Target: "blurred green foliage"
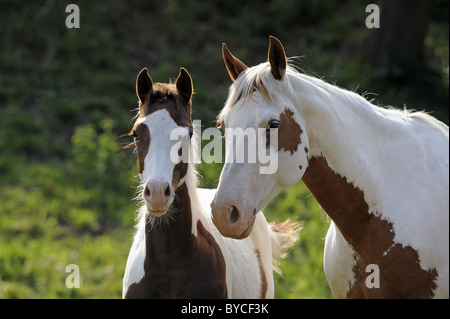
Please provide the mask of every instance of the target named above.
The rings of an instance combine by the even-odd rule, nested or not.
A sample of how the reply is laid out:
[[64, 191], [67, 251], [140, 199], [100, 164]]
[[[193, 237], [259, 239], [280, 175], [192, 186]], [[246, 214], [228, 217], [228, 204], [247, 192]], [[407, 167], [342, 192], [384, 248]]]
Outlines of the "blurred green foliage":
[[[81, 14], [81, 29], [67, 29], [65, 8], [71, 1], [44, 0], [24, 3], [10, 0], [0, 0], [0, 298], [120, 298], [123, 273], [132, 238], [136, 203], [132, 201], [138, 183], [134, 156], [131, 150], [120, 150], [130, 139], [118, 137], [129, 130], [136, 109], [135, 78], [141, 68], [147, 66], [154, 82], [164, 82], [177, 76], [180, 66], [186, 67], [194, 79], [193, 119], [201, 119], [203, 128], [215, 125], [214, 120], [223, 105], [230, 81], [222, 62], [221, 43], [226, 42], [233, 53], [250, 66], [266, 60], [269, 33], [276, 36], [284, 43], [288, 56], [301, 56], [297, 63], [306, 72], [360, 93], [374, 92], [375, 103], [427, 110], [448, 124], [448, 31], [448, 1], [433, 0], [430, 24], [425, 43], [427, 65], [405, 79], [401, 71], [389, 67], [373, 70], [363, 62], [364, 48], [372, 32], [364, 26], [366, 1], [352, 0], [344, 3], [320, 0], [302, 1], [249, 1], [223, 0], [211, 2], [170, 0], [166, 1], [77, 1]], [[282, 265], [283, 276], [276, 276], [276, 298], [332, 298], [324, 275], [322, 264], [324, 239], [329, 219], [303, 184], [299, 184], [281, 193], [265, 210], [268, 221], [281, 221], [288, 218], [304, 222], [301, 238]], [[216, 187], [221, 164], [199, 164], [202, 187]], [[81, 268], [81, 289], [68, 289], [65, 285], [65, 266], [74, 263]]]

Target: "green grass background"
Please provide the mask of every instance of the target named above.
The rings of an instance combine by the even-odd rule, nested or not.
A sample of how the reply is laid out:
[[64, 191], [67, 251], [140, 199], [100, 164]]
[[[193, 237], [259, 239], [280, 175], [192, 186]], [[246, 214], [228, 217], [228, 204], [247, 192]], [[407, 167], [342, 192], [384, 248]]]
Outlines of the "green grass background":
[[[214, 126], [213, 120], [223, 106], [230, 81], [221, 58], [221, 43], [226, 42], [233, 53], [250, 66], [266, 60], [269, 34], [277, 36], [284, 44], [288, 56], [303, 56], [298, 65], [306, 72], [360, 93], [373, 92], [376, 103], [427, 110], [448, 124], [448, 1], [433, 1], [430, 26], [425, 42], [426, 66], [402, 81], [363, 63], [364, 48], [372, 32], [364, 26], [366, 1], [333, 2], [329, 1], [201, 1], [77, 1], [81, 12], [81, 28], [67, 30], [65, 8], [71, 1], [35, 1], [23, 2], [0, 0], [0, 298], [120, 298], [122, 281], [126, 260], [132, 240], [136, 203], [132, 201], [138, 181], [133, 152], [120, 150], [130, 139], [118, 137], [129, 130], [136, 106], [135, 78], [141, 68], [147, 66], [154, 81], [164, 81], [177, 76], [180, 65], [186, 67], [192, 75], [196, 92], [193, 104], [193, 118], [202, 120], [202, 128]], [[283, 276], [276, 275], [276, 298], [333, 298], [322, 270], [323, 246], [329, 219], [303, 184], [299, 183], [283, 192], [264, 210], [268, 221], [282, 221], [288, 218], [304, 223], [301, 238], [281, 266]], [[216, 187], [221, 164], [200, 164], [201, 187]], [[78, 264], [81, 274], [80, 288], [67, 289], [65, 267], [70, 264]]]

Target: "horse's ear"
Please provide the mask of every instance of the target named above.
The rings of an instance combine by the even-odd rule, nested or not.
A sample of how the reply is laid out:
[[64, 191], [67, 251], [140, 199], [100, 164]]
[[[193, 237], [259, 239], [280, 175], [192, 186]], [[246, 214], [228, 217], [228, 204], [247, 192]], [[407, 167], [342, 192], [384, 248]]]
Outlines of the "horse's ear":
[[232, 80], [235, 81], [240, 74], [245, 70], [248, 68], [244, 63], [231, 54], [231, 53], [224, 42], [222, 45], [222, 52], [224, 61], [227, 69]]
[[176, 86], [178, 93], [182, 98], [185, 103], [188, 104], [191, 99], [193, 90], [193, 86], [191, 77], [187, 70], [181, 66], [180, 71], [180, 72], [176, 80]]
[[274, 78], [278, 80], [282, 80], [286, 72], [287, 61], [284, 49], [282, 43], [275, 37], [271, 36], [269, 37], [270, 43], [268, 54], [268, 60], [270, 64], [271, 68], [271, 73], [273, 74]]
[[148, 73], [148, 69], [147, 68], [143, 68], [139, 73], [136, 80], [136, 93], [138, 97], [141, 104], [144, 103], [146, 97], [152, 89], [153, 85], [153, 84], [152, 80]]

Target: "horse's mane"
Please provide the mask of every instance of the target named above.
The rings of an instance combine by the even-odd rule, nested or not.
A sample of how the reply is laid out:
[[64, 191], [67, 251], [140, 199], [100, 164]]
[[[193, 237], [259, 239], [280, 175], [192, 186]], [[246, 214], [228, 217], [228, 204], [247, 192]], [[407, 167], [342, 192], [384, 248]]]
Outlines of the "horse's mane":
[[223, 127], [223, 120], [225, 116], [240, 99], [247, 99], [257, 89], [265, 98], [270, 101], [272, 97], [268, 90], [270, 78], [269, 79], [270, 69], [267, 62], [247, 69], [239, 75], [234, 84], [229, 87], [227, 99], [225, 106], [219, 114], [216, 121]]
[[[413, 119], [421, 120], [445, 135], [449, 134], [447, 129], [440, 124], [440, 122], [426, 112], [413, 110], [401, 109], [394, 107], [377, 106], [373, 104], [374, 99], [367, 100], [372, 93], [365, 92], [359, 95], [357, 92], [348, 90], [332, 84], [328, 83], [323, 79], [308, 75], [295, 64], [295, 58], [289, 58], [285, 76], [289, 77], [302, 78], [303, 82], [320, 89], [325, 92], [329, 92], [346, 104], [353, 104], [364, 105], [381, 110], [385, 110], [392, 115]], [[288, 90], [274, 90], [268, 89], [281, 85], [281, 83], [289, 85], [289, 82], [281, 82], [274, 79], [268, 62], [265, 62], [247, 69], [239, 75], [234, 84], [229, 87], [227, 98], [225, 105], [217, 117], [217, 122], [223, 128], [223, 121], [226, 115], [235, 105], [239, 100], [251, 98], [252, 92], [259, 91], [268, 102], [282, 99], [284, 93]]]
[[[280, 86], [285, 83], [274, 79], [273, 75], [272, 75], [269, 62], [265, 62], [247, 69], [239, 75], [234, 84], [229, 87], [228, 92], [227, 100], [224, 107], [217, 117], [217, 121], [223, 128], [223, 120], [225, 116], [234, 106], [239, 100], [250, 98], [253, 92], [259, 91], [268, 102], [273, 101], [282, 100], [283, 94], [286, 90], [270, 90], [269, 88]], [[288, 76], [302, 76], [301, 72], [305, 72], [294, 62], [299, 57], [293, 57], [288, 59], [286, 74]], [[307, 76], [310, 81], [316, 84], [326, 84], [323, 80], [311, 76]]]
[[405, 110], [410, 118], [414, 118], [422, 121], [426, 123], [432, 127], [446, 136], [450, 135], [449, 134], [448, 127], [441, 124], [443, 123], [439, 121], [435, 118], [427, 113], [422, 111], [418, 112], [413, 111], [411, 112]]

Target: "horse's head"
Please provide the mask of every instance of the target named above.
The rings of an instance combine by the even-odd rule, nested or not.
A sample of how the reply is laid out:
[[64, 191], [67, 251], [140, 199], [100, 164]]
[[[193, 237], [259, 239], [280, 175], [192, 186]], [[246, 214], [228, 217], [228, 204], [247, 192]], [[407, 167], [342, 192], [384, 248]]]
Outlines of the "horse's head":
[[[268, 53], [268, 62], [249, 68], [242, 62], [232, 55], [224, 43], [222, 47], [225, 64], [234, 83], [230, 88], [228, 99], [218, 119], [225, 131], [226, 141], [226, 160], [221, 174], [217, 193], [211, 205], [214, 224], [225, 237], [244, 238], [250, 234], [257, 212], [263, 209], [268, 203], [282, 188], [291, 186], [300, 180], [306, 169], [308, 162], [308, 149], [309, 143], [300, 117], [296, 112], [292, 99], [292, 94], [287, 71], [287, 61], [283, 47], [278, 39], [270, 36], [270, 45]], [[236, 156], [242, 153], [247, 154], [249, 160], [252, 152], [256, 152], [258, 159], [252, 162], [248, 160], [243, 163], [236, 160]], [[271, 159], [275, 161], [275, 166], [269, 163], [274, 169], [269, 169], [263, 158], [272, 151]], [[242, 149], [235, 149], [234, 138], [238, 145], [244, 145]], [[252, 130], [257, 139], [248, 138]], [[239, 144], [243, 139], [248, 142]], [[235, 136], [228, 139], [230, 133]]]
[[187, 173], [190, 148], [190, 140], [192, 136], [191, 108], [192, 82], [190, 74], [182, 67], [175, 83], [153, 83], [146, 67], [140, 71], [136, 81], [136, 92], [139, 99], [139, 115], [129, 135], [133, 136], [137, 154], [137, 164], [140, 178], [143, 188], [143, 196], [148, 211], [156, 216], [161, 216], [167, 211], [174, 199], [176, 189], [182, 184]]

